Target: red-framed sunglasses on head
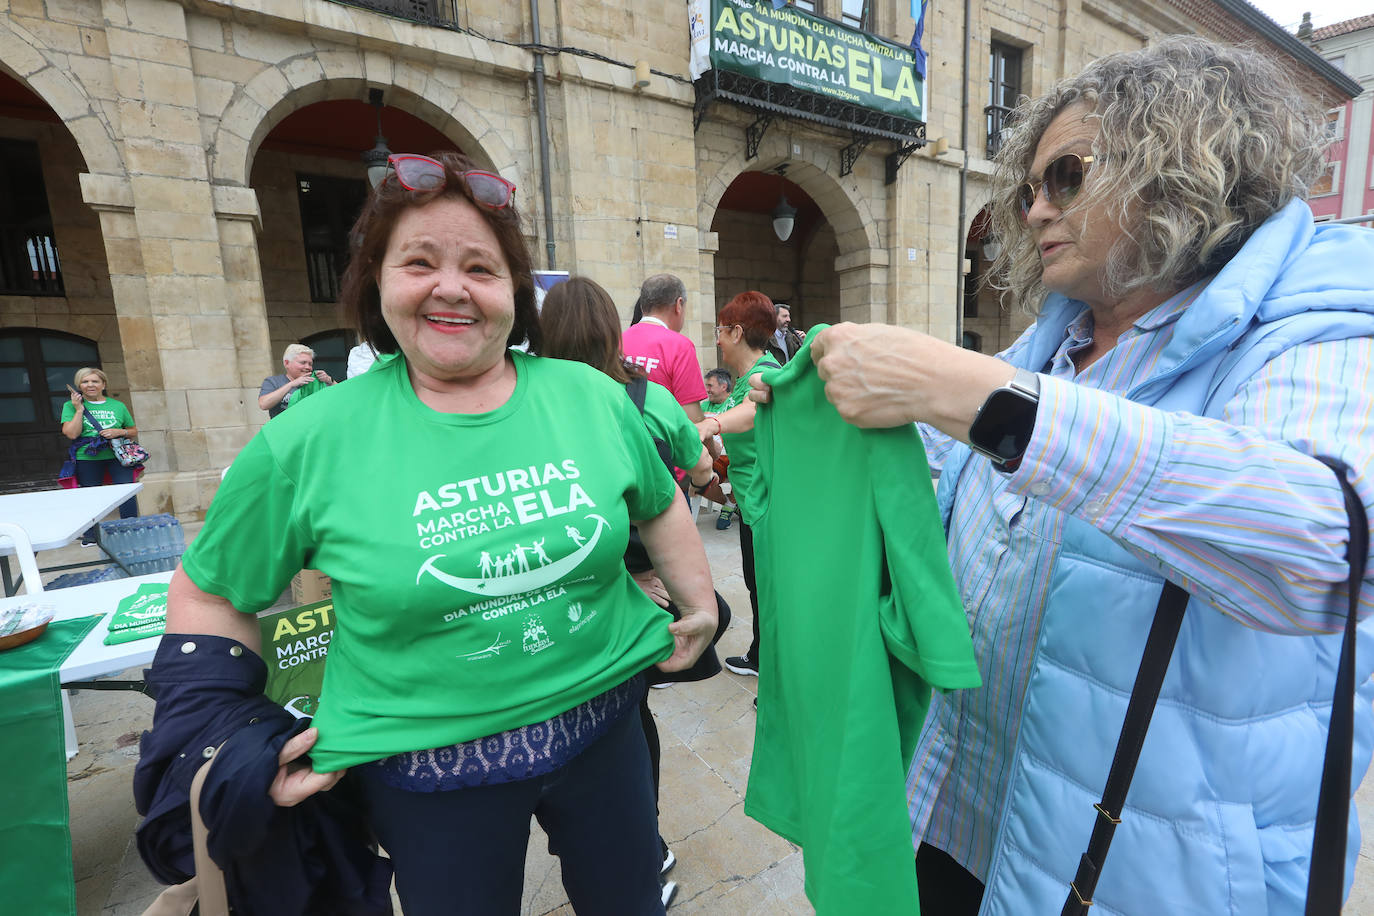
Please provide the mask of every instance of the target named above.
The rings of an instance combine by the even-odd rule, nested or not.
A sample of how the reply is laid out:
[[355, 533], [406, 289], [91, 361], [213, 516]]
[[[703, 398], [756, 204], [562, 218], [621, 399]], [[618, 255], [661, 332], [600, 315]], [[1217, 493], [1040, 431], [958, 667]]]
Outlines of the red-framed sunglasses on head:
[[[403, 188], [418, 192], [430, 192], [443, 190], [447, 183], [447, 171], [444, 165], [432, 158], [417, 154], [394, 154], [388, 157], [388, 165]], [[494, 173], [482, 170], [467, 170], [459, 173], [477, 202], [491, 209], [501, 209], [507, 207], [513, 198], [517, 186]]]

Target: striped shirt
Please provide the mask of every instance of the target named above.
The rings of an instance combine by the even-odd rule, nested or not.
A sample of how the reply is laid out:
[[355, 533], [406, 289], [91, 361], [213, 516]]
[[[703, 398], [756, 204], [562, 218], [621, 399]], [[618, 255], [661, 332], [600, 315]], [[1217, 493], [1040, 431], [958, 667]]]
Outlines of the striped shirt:
[[[1374, 431], [1374, 340], [1362, 338], [1297, 346], [1277, 356], [1235, 394], [1219, 419], [1167, 412], [1127, 401], [1121, 396], [1152, 373], [1172, 336], [1176, 320], [1206, 285], [1203, 280], [1139, 318], [1111, 349], [1079, 373], [1071, 356], [1092, 343], [1092, 318], [1086, 310], [1071, 323], [1054, 358], [1043, 370], [1036, 424], [1025, 458], [1015, 473], [1004, 476], [979, 456], [971, 458], [960, 479], [948, 536], [950, 561], [970, 622], [984, 688], [934, 696], [906, 783], [914, 838], [945, 850], [982, 881], [988, 876], [998, 822], [1006, 801], [1020, 718], [1049, 587], [1067, 515], [1087, 521], [1214, 608], [1260, 630], [1298, 634], [1339, 630], [1347, 610], [1337, 585], [1345, 581], [1348, 524], [1341, 493], [1329, 470], [1310, 454], [1365, 456], [1350, 463], [1359, 489], [1369, 472]], [[956, 442], [931, 428], [921, 427], [933, 469], [941, 466]], [[1005, 355], [1012, 358], [1031, 339], [1029, 331]], [[1374, 602], [1367, 586], [1362, 604]]]

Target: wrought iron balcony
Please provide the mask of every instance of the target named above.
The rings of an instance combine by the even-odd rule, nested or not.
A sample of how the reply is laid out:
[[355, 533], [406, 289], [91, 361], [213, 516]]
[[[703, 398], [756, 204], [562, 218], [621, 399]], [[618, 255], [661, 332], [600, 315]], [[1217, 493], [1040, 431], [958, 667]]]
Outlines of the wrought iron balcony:
[[410, 21], [443, 28], [456, 28], [458, 24], [457, 0], [333, 0], [339, 3], [391, 15]]
[[51, 231], [10, 224], [0, 224], [0, 295], [64, 296], [64, 288], [57, 253], [55, 239]]
[[984, 108], [986, 119], [986, 158], [993, 159], [1001, 147], [1006, 121], [1013, 109], [1007, 107], [995, 105], [989, 105]]

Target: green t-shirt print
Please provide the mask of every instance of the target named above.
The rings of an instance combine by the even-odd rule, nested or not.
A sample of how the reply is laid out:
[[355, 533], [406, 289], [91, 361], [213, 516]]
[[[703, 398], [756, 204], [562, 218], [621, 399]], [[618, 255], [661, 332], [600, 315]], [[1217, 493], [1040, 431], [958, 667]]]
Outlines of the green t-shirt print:
[[[107, 397], [103, 402], [96, 403], [87, 401], [84, 405], [87, 411], [101, 424], [102, 428], [131, 428], [136, 425], [127, 407], [116, 399]], [[84, 449], [77, 449], [77, 460], [102, 460], [115, 458], [112, 448], [104, 444], [95, 454], [87, 454]], [[93, 437], [99, 434], [88, 418], [83, 412], [81, 437]], [[77, 406], [70, 401], [64, 404], [60, 422], [66, 423], [76, 415]]]
[[652, 436], [668, 443], [671, 450], [672, 459], [677, 467], [691, 470], [700, 458], [702, 444], [695, 425], [688, 417], [683, 407], [668, 389], [654, 382], [647, 382], [645, 399], [644, 422]]
[[[655, 606], [626, 575], [622, 561], [630, 520], [650, 519], [666, 509], [678, 492], [624, 387], [582, 364], [513, 354], [518, 382], [507, 404], [486, 414], [438, 414], [417, 401], [401, 358], [317, 394], [267, 424], [236, 459], [209, 511], [205, 527], [182, 562], [194, 583], [248, 613], [270, 606], [300, 567], [316, 568], [332, 577], [335, 623], [317, 716], [320, 738], [311, 754], [317, 771], [331, 771], [404, 751], [439, 747], [547, 719], [621, 683], [671, 653], [670, 615]], [[365, 432], [350, 420], [371, 417]]]

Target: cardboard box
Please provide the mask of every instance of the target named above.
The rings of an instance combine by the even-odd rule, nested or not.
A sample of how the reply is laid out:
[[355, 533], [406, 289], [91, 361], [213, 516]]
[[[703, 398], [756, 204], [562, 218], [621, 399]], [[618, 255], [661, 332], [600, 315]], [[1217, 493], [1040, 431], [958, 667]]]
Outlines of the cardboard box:
[[315, 570], [302, 570], [292, 579], [291, 590], [293, 601], [298, 604], [308, 604], [325, 600], [331, 598], [332, 594], [331, 581], [329, 577]]

